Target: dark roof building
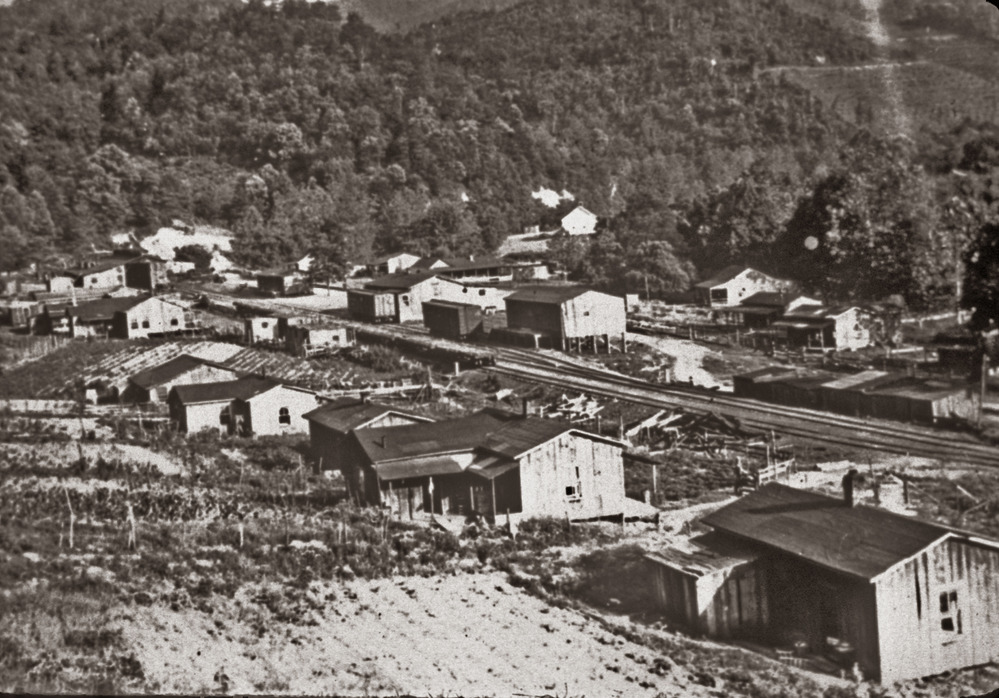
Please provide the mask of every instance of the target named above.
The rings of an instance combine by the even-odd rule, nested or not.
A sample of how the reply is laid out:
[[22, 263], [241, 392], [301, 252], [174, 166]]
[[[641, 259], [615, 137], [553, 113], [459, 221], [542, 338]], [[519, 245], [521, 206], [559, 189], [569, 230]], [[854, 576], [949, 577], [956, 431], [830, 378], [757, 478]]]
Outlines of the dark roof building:
[[[720, 637], [742, 637], [788, 647], [793, 644], [811, 654], [827, 656], [847, 668], [856, 662], [866, 677], [885, 682], [915, 678], [994, 661], [999, 657], [999, 626], [992, 620], [999, 615], [999, 542], [945, 526], [854, 503], [852, 473], [845, 478], [842, 499], [771, 483], [701, 519], [714, 532], [691, 542], [696, 552], [671, 549], [649, 556], [660, 602], [674, 618], [701, 632]], [[703, 564], [690, 565], [697, 556]]]
[[566, 350], [583, 350], [585, 344], [596, 353], [602, 343], [609, 353], [612, 339], [619, 339], [625, 348], [626, 314], [625, 300], [621, 297], [596, 291], [583, 286], [529, 286], [517, 290], [505, 298], [508, 329], [515, 331], [530, 331], [538, 334], [537, 345], [543, 342], [551, 347]]
[[144, 402], [149, 401], [165, 401], [170, 390], [173, 386], [201, 383], [215, 383], [235, 380], [241, 377], [239, 373], [221, 364], [187, 354], [182, 354], [163, 363], [138, 372], [129, 378], [129, 385], [126, 391], [126, 401]]

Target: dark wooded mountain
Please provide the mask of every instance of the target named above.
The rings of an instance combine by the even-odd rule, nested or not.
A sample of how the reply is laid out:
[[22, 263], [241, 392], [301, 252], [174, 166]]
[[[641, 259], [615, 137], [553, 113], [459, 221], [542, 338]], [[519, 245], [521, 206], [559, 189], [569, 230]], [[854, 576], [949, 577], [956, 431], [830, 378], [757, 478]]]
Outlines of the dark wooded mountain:
[[[994, 127], [961, 118], [949, 122], [913, 119], [902, 141], [876, 117], [808, 83], [813, 73], [876, 74], [867, 66], [912, 61], [923, 49], [916, 41], [876, 46], [861, 29], [869, 19], [852, 0], [820, 4], [787, 0], [614, 0], [528, 0], [497, 12], [451, 14], [404, 34], [380, 35], [354, 14], [344, 18], [333, 4], [173, 0], [123, 5], [105, 0], [21, 0], [0, 11], [0, 227], [5, 268], [88, 245], [125, 229], [148, 230], [177, 218], [223, 225], [236, 230], [238, 255], [245, 264], [269, 265], [315, 249], [325, 273], [338, 273], [345, 261], [404, 246], [419, 252], [453, 255], [487, 251], [545, 213], [528, 193], [540, 185], [571, 191], [603, 220], [593, 243], [565, 253], [575, 276], [617, 290], [652, 274], [665, 291], [733, 261], [752, 261], [835, 295], [902, 293], [913, 303], [928, 304], [949, 292], [953, 277], [941, 265], [939, 221], [953, 168], [966, 158], [965, 146], [989, 137]], [[881, 259], [850, 285], [830, 283], [822, 254], [840, 270]], [[807, 264], [797, 258], [802, 237], [817, 236], [823, 245]]]

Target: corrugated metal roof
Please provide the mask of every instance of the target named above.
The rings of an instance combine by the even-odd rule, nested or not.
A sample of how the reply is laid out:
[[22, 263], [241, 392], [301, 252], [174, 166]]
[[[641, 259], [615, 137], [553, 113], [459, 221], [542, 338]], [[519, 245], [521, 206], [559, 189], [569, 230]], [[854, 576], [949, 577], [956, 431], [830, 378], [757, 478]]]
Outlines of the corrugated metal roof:
[[571, 286], [528, 286], [522, 287], [506, 297], [507, 301], [533, 302], [547, 304], [561, 304], [593, 290], [584, 286], [573, 285]]
[[279, 380], [254, 375], [244, 377], [236, 380], [177, 386], [172, 389], [182, 404], [192, 404], [208, 402], [219, 402], [237, 399], [246, 400], [283, 384]]
[[442, 457], [432, 457], [428, 458], [417, 458], [372, 465], [379, 478], [384, 481], [401, 480], [415, 478], [438, 476], [464, 472], [461, 466], [454, 458]]
[[716, 529], [781, 551], [834, 571], [868, 580], [924, 549], [948, 533], [948, 528], [874, 508], [861, 505], [849, 507], [837, 498], [793, 488], [777, 483], [768, 483], [755, 491], [703, 518], [702, 522]]
[[187, 354], [182, 354], [161, 364], [139, 372], [133, 375], [130, 381], [142, 388], [147, 389], [164, 384], [175, 378], [201, 366], [210, 366], [231, 371], [235, 376], [239, 373], [223, 365]]
[[365, 401], [358, 398], [345, 397], [339, 398], [303, 415], [305, 419], [322, 425], [342, 433], [346, 433], [382, 416], [388, 414], [398, 414], [422, 422], [431, 422], [431, 420], [399, 410], [387, 405]]

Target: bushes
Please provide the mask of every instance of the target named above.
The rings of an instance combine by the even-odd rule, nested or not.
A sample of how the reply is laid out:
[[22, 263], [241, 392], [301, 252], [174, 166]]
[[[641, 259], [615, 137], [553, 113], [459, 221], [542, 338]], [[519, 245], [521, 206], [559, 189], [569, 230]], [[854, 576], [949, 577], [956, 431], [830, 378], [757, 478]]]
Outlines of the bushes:
[[569, 592], [594, 606], [608, 606], [615, 600], [619, 610], [630, 613], [646, 612], [658, 605], [654, 593], [654, 588], [644, 560], [644, 549], [636, 544], [628, 544], [609, 549], [600, 549], [584, 555], [574, 565], [579, 575]]

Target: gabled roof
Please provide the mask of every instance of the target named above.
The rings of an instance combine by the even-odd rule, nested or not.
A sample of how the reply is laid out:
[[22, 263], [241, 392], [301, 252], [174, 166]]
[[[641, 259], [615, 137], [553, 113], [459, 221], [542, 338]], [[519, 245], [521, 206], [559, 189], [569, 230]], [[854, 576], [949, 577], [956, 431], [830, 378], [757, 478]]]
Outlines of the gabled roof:
[[210, 366], [230, 371], [235, 375], [239, 373], [221, 364], [187, 354], [182, 354], [159, 365], [146, 369], [135, 374], [130, 378], [131, 382], [144, 389], [152, 388], [166, 383], [190, 371], [203, 366]]
[[237, 399], [246, 400], [282, 385], [280, 381], [270, 378], [255, 375], [251, 375], [236, 380], [188, 385], [175, 386], [171, 392], [176, 394], [177, 399], [183, 404], [192, 404], [214, 402], [225, 402]]
[[[404, 273], [387, 275], [376, 279], [366, 284], [364, 288], [375, 290], [383, 289], [386, 290], [408, 290], [430, 279], [437, 277], [436, 272], [420, 272], [418, 273]], [[448, 283], [452, 283], [448, 279]]]
[[403, 251], [401, 252], [389, 253], [373, 259], [368, 263], [371, 265], [376, 265], [385, 263], [389, 261], [403, 256], [418, 257], [418, 255]]
[[715, 529], [779, 551], [831, 570], [870, 581], [895, 565], [906, 560], [951, 533], [952, 529], [876, 508], [860, 505], [849, 507], [839, 498], [797, 489], [772, 482], [703, 518], [702, 522]]
[[562, 220], [564, 220], [574, 213], [581, 213], [589, 216], [594, 218], [598, 217], [594, 213], [590, 211], [581, 205], [578, 205], [565, 215]]
[[385, 415], [394, 414], [406, 417], [419, 422], [432, 422], [433, 420], [398, 410], [390, 406], [366, 401], [358, 398], [341, 397], [303, 415], [307, 420], [341, 432], [346, 433], [363, 426]]
[[484, 410], [468, 416], [448, 421], [390, 427], [364, 428], [357, 429], [354, 433], [360, 445], [372, 463], [432, 456], [442, 456], [458, 453], [468, 453], [484, 442], [488, 434], [508, 420], [517, 419], [518, 415], [497, 410]]
[[424, 269], [428, 270], [434, 267], [438, 263], [442, 263], [445, 267], [450, 266], [443, 258], [435, 256], [428, 257], [422, 257], [415, 262], [409, 269]]
[[72, 268], [57, 273], [58, 276], [67, 276], [80, 277], [103, 272], [123, 266], [130, 260], [121, 258], [111, 261], [105, 261], [91, 265], [93, 266]]
[[526, 418], [510, 422], [493, 431], [481, 445], [483, 449], [496, 454], [510, 458], [516, 458], [529, 451], [565, 433], [574, 430], [571, 425], [550, 419]]
[[584, 286], [574, 285], [570, 286], [524, 286], [506, 297], [507, 300], [560, 305], [565, 302], [592, 291], [592, 289]]
[[695, 288], [701, 288], [708, 289], [728, 282], [735, 278], [744, 272], [752, 268], [740, 265], [729, 265], [711, 277], [695, 285]]
[[450, 258], [442, 260], [448, 266], [441, 271], [446, 272], [452, 270], [467, 270], [488, 269], [497, 267], [510, 266], [510, 263], [498, 257], [484, 257], [466, 258]]

